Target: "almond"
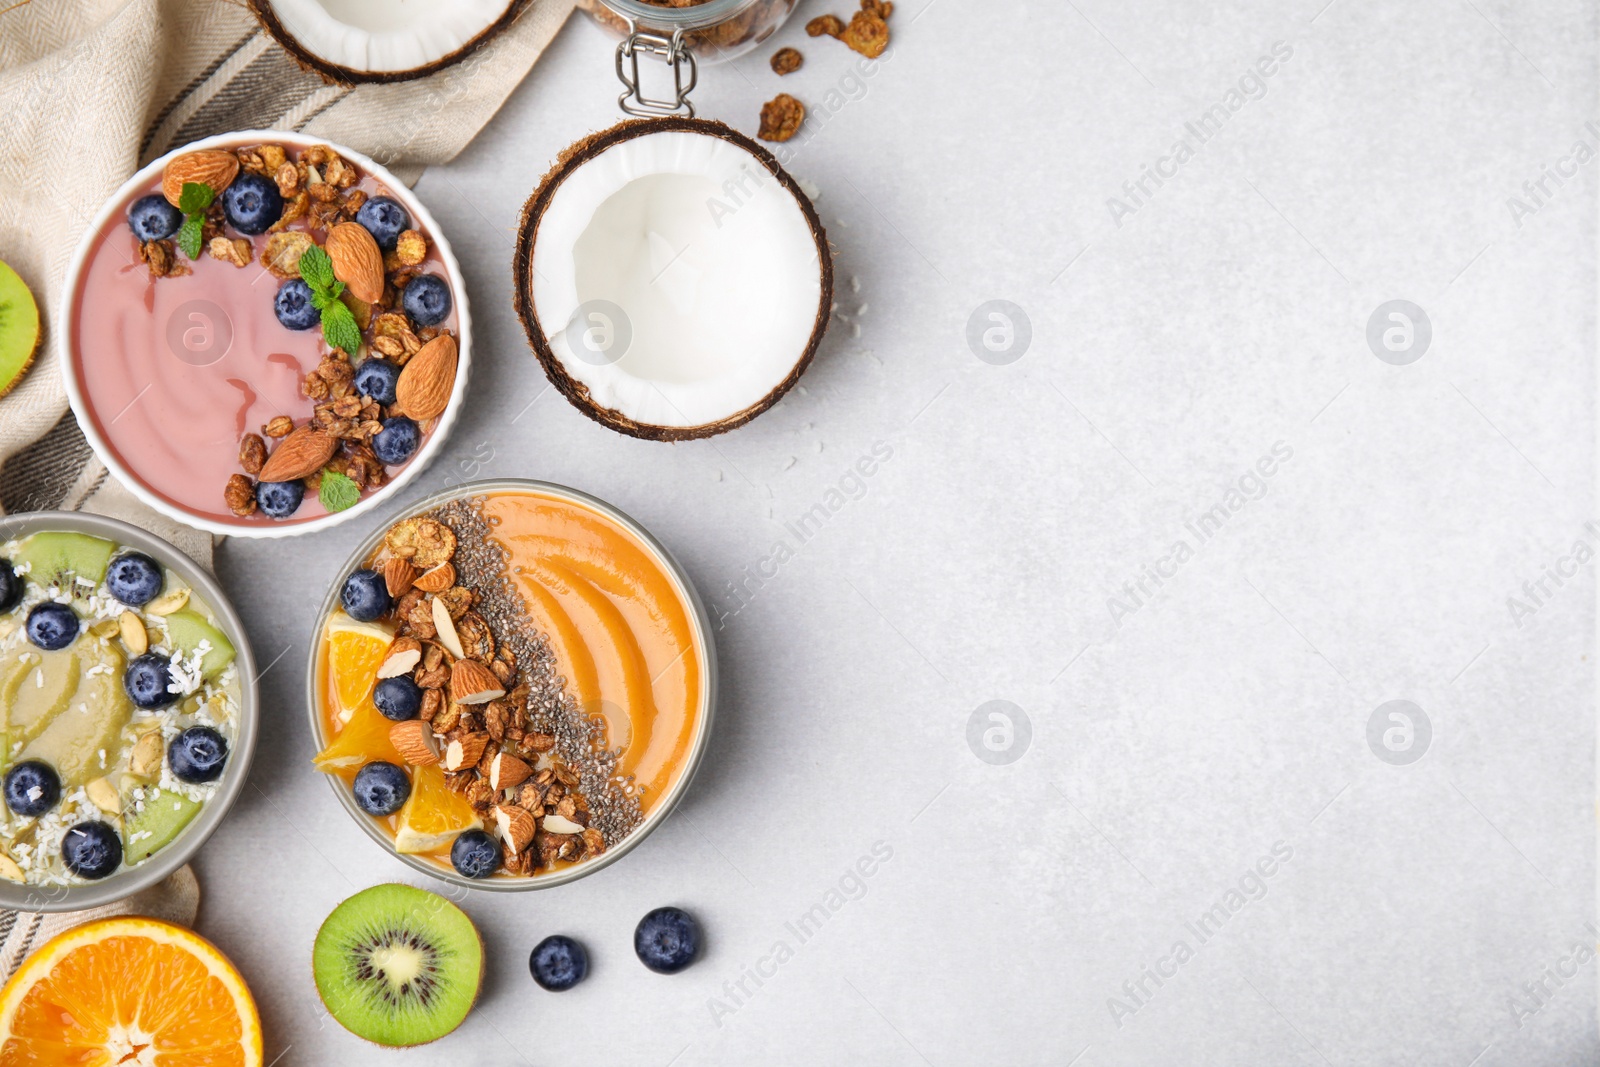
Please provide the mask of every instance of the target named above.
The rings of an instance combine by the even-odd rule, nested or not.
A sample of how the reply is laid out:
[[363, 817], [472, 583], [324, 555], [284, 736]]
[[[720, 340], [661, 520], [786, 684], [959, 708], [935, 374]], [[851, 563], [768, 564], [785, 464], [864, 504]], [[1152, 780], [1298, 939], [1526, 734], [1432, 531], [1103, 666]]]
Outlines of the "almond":
[[320, 471], [332, 456], [338, 442], [333, 436], [308, 424], [296, 429], [280, 441], [263, 466], [258, 477], [260, 481], [273, 482], [295, 481]]
[[399, 637], [392, 643], [386, 653], [385, 658], [377, 670], [377, 678], [381, 680], [409, 673], [417, 666], [422, 657], [422, 646], [419, 640], [413, 637]]
[[191, 183], [206, 184], [217, 197], [233, 182], [239, 170], [239, 162], [232, 153], [214, 150], [201, 150], [177, 156], [169, 162], [163, 172], [162, 191], [166, 200], [175, 207], [179, 206], [183, 185]]
[[507, 753], [500, 753], [494, 757], [490, 767], [489, 780], [490, 786], [496, 790], [514, 788], [530, 777], [532, 772], [528, 765], [516, 757]]
[[368, 304], [376, 303], [383, 298], [385, 282], [382, 254], [374, 237], [364, 226], [354, 222], [342, 222], [328, 231], [324, 247], [331, 260], [335, 277], [344, 284], [356, 298]]
[[390, 729], [390, 742], [409, 765], [422, 766], [438, 763], [440, 758], [437, 744], [430, 726], [419, 718], [395, 723]]
[[457, 703], [469, 705], [484, 704], [504, 696], [505, 692], [499, 681], [488, 667], [475, 660], [463, 658], [457, 660], [452, 669], [450, 684], [451, 699]]
[[526, 849], [531, 842], [536, 829], [535, 820], [529, 812], [519, 807], [499, 805], [495, 809], [495, 817], [500, 836], [508, 848], [511, 854], [515, 855]]
[[458, 354], [456, 339], [448, 334], [441, 334], [424, 345], [405, 365], [396, 384], [397, 407], [406, 415], [417, 421], [426, 421], [443, 413], [452, 395], [457, 372]]
[[445, 770], [454, 772], [475, 767], [482, 757], [491, 739], [485, 734], [468, 733], [450, 742], [446, 749], [444, 760]]
[[87, 783], [85, 790], [88, 799], [98, 808], [107, 814], [120, 815], [122, 810], [122, 804], [118, 789], [107, 777], [101, 777]]
[[445, 562], [417, 576], [413, 583], [414, 587], [428, 593], [440, 593], [454, 585], [456, 580], [456, 571], [451, 563]]
[[454, 622], [451, 618], [445, 601], [436, 596], [432, 600], [431, 611], [439, 642], [452, 656], [459, 660], [465, 657]]
[[409, 560], [395, 557], [390, 559], [384, 564], [383, 575], [388, 593], [393, 599], [402, 596], [413, 587], [418, 572]]

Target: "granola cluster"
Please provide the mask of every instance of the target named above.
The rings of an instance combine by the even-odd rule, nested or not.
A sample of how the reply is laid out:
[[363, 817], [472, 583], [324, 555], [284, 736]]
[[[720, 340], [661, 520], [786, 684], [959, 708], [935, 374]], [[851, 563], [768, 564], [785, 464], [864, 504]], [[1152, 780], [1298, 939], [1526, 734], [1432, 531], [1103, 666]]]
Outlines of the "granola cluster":
[[[860, 0], [860, 9], [854, 13], [848, 23], [833, 14], [820, 15], [807, 22], [806, 31], [810, 37], [832, 36], [867, 58], [877, 59], [886, 50], [889, 40], [888, 20], [894, 9], [893, 0]], [[785, 93], [766, 103], [761, 110], [758, 137], [769, 142], [786, 142], [796, 134], [804, 122], [806, 108], [797, 98]], [[804, 59], [797, 49], [786, 47], [775, 53], [771, 60], [772, 71], [781, 76], [791, 73], [802, 65]]]
[[558, 756], [556, 736], [536, 730], [532, 710], [533, 688], [520, 674], [517, 654], [478, 610], [480, 596], [462, 582], [456, 567], [458, 540], [452, 528], [430, 516], [404, 519], [387, 530], [382, 551], [371, 565], [381, 571], [391, 597], [397, 634], [385, 658], [417, 654], [410, 675], [423, 692], [420, 718], [432, 735], [431, 740], [403, 756], [442, 763], [448, 788], [465, 799], [488, 826], [497, 827], [503, 844], [503, 871], [526, 876], [560, 861], [576, 861], [605, 851], [606, 836], [592, 824], [590, 807], [580, 787], [580, 775]]

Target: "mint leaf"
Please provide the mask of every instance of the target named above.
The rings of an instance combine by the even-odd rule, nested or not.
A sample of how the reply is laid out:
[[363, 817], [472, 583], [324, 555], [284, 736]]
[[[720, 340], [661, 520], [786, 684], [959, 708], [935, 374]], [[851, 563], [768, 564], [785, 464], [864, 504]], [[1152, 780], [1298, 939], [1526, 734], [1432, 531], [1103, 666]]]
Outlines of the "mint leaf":
[[305, 250], [299, 261], [299, 269], [303, 280], [314, 290], [329, 290], [336, 284], [331, 259], [322, 248], [312, 245]]
[[212, 204], [215, 194], [208, 184], [188, 182], [183, 184], [178, 205], [180, 211], [188, 216], [203, 214]]
[[321, 309], [321, 315], [324, 336], [330, 347], [341, 349], [352, 356], [358, 351], [361, 341], [360, 333], [350, 309], [340, 301], [334, 300]]
[[361, 491], [354, 481], [344, 474], [326, 468], [322, 473], [319, 492], [320, 502], [330, 514], [348, 509], [360, 501]]
[[176, 238], [179, 248], [191, 259], [198, 259], [201, 253], [202, 245], [203, 215], [199, 214], [193, 214], [188, 216], [179, 231]]

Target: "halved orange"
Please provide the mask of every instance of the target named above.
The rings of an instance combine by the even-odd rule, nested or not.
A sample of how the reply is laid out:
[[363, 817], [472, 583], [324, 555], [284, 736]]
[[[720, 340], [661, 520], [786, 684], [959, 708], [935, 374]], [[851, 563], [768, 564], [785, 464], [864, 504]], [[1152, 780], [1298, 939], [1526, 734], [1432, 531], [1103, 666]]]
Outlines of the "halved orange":
[[0, 992], [0, 1067], [32, 1067], [45, 1064], [96, 1067], [124, 1064], [158, 1064], [162, 1067], [259, 1067], [263, 1059], [260, 1019], [253, 998], [238, 971], [215, 946], [188, 929], [153, 919], [125, 916], [89, 923], [57, 936], [31, 955]]
[[413, 768], [411, 794], [399, 813], [395, 841], [396, 851], [402, 853], [421, 853], [434, 851], [451, 842], [460, 833], [470, 829], [481, 829], [483, 824], [467, 801], [450, 790], [445, 783], [443, 771], [435, 764]]
[[389, 630], [379, 624], [358, 622], [340, 613], [330, 623], [328, 628], [329, 642], [328, 656], [334, 691], [342, 718], [346, 718], [372, 693], [376, 680], [376, 673], [394, 636]]

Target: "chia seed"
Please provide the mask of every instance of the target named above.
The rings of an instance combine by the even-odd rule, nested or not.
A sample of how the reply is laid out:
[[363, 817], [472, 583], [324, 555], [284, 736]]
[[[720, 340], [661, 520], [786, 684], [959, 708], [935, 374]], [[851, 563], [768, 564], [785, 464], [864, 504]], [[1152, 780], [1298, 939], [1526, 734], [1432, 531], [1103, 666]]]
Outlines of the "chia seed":
[[533, 624], [524, 601], [510, 575], [509, 557], [483, 512], [483, 497], [448, 502], [427, 515], [449, 527], [458, 539], [453, 561], [459, 583], [474, 592], [474, 610], [489, 624], [497, 642], [515, 654], [519, 681], [529, 687], [526, 715], [533, 730], [556, 737], [555, 756], [580, 778], [578, 791], [588, 805], [590, 827], [600, 831], [609, 850], [639, 826], [645, 816], [631, 775], [618, 775], [617, 766], [622, 750], [607, 748], [605, 721], [585, 713], [567, 688], [547, 639]]

